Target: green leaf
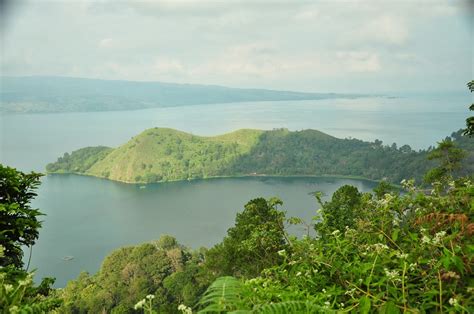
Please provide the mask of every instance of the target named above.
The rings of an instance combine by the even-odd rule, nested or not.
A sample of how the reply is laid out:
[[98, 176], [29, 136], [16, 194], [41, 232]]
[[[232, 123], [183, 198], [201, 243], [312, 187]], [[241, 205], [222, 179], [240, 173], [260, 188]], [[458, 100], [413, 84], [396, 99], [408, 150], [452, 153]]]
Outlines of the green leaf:
[[394, 229], [392, 233], [392, 239], [393, 241], [397, 241], [399, 233], [400, 230], [398, 229]]
[[400, 313], [400, 311], [398, 307], [391, 301], [384, 303], [380, 309], [379, 308], [379, 313], [382, 314], [396, 314]]
[[359, 300], [359, 312], [363, 314], [365, 314], [369, 313], [371, 306], [371, 302], [369, 298], [370, 297], [364, 296]]

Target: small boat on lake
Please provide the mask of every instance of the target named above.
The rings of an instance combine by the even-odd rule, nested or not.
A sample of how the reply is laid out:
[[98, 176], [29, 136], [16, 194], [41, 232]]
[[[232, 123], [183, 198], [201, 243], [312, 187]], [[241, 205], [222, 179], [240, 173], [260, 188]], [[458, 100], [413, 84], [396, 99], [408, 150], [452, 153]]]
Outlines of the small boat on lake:
[[72, 256], [65, 256], [61, 259], [65, 261], [70, 261], [74, 259], [74, 257]]

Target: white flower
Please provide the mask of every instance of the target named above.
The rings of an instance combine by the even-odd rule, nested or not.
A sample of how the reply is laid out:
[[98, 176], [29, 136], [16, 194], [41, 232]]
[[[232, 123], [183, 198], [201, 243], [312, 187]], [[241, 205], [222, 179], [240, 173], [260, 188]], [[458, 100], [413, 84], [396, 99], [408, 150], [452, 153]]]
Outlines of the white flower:
[[394, 217], [392, 223], [394, 226], [398, 226], [400, 225], [400, 221], [401, 221], [398, 217]]
[[396, 256], [401, 259], [407, 259], [408, 255], [409, 254], [403, 253], [402, 253], [399, 251], [397, 251]]
[[281, 250], [280, 250], [276, 253], [281, 256], [285, 256], [286, 255], [286, 251], [283, 249]]
[[179, 308], [177, 309], [185, 314], [192, 314], [192, 309], [183, 304], [181, 304], [177, 307]]
[[13, 290], [13, 285], [9, 284], [5, 284], [4, 287], [5, 291], [8, 293]]
[[344, 307], [346, 305], [344, 303], [340, 303], [340, 307]]
[[28, 274], [26, 278], [23, 280], [19, 280], [18, 282], [20, 286], [27, 286], [31, 284], [32, 282], [33, 275], [32, 274]]
[[150, 300], [155, 298], [155, 296], [151, 294], [150, 294], [146, 296], [146, 299]]
[[399, 275], [399, 272], [396, 270], [390, 270], [386, 268], [384, 268], [385, 273], [387, 277], [391, 280], [395, 280], [398, 279]]
[[402, 187], [407, 190], [414, 191], [415, 189], [414, 180], [402, 180], [401, 183]]
[[423, 242], [421, 243], [428, 244], [432, 243], [431, 239], [427, 236], [425, 235], [424, 235], [421, 240]]
[[354, 292], [355, 294], [356, 289], [354, 288], [345, 292], [345, 295], [348, 295], [353, 296]]
[[433, 244], [437, 244], [441, 243], [446, 234], [446, 232], [445, 231], [441, 231], [437, 233], [436, 233], [433, 239]]
[[336, 230], [331, 233], [333, 236], [337, 236], [340, 232], [340, 231], [336, 229]]
[[324, 293], [326, 293], [326, 289], [323, 288], [322, 291]]
[[388, 250], [390, 248], [386, 245], [381, 243], [375, 243], [375, 244], [368, 246], [367, 249], [368, 250], [372, 249], [373, 250], [378, 253], [380, 253], [384, 250]]
[[27, 280], [19, 280], [18, 282], [20, 286], [27, 286], [29, 283], [29, 281]]
[[135, 310], [142, 309], [145, 304], [146, 300], [147, 299], [142, 299], [142, 300], [135, 304], [134, 308]]
[[450, 305], [455, 307], [459, 305], [458, 300], [455, 298], [451, 298], [450, 297], [449, 302]]
[[356, 231], [355, 230], [350, 228], [346, 226], [345, 235], [348, 236], [352, 236], [356, 234]]

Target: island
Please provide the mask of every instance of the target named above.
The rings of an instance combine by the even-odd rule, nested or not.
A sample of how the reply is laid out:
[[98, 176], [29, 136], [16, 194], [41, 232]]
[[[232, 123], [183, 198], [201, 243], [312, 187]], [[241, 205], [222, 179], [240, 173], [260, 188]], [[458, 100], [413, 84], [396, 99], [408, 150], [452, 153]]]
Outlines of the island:
[[[66, 153], [55, 162], [47, 165], [47, 173], [70, 173], [93, 176], [121, 182], [140, 184], [221, 177], [256, 176], [336, 176], [353, 177], [387, 181], [397, 183], [406, 178], [420, 180], [429, 168], [433, 166], [432, 162], [427, 160], [427, 154], [431, 149], [416, 151], [405, 145], [398, 147], [394, 144], [388, 146], [379, 141], [369, 142], [356, 139], [340, 139], [316, 130], [290, 131], [286, 129], [263, 130], [243, 129], [222, 135], [210, 137], [199, 136], [168, 128], [153, 128], [144, 131], [116, 149], [103, 146], [82, 148], [71, 153]], [[457, 145], [469, 152], [465, 162], [467, 167], [472, 167], [472, 163], [474, 148], [472, 143], [456, 132], [451, 135]]]

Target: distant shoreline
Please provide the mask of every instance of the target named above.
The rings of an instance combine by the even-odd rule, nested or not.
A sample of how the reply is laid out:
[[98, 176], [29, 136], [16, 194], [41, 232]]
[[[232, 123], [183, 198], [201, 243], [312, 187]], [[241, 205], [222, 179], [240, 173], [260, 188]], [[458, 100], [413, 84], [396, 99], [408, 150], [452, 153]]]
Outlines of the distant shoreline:
[[[202, 181], [225, 179], [252, 178], [324, 178], [345, 179], [362, 180], [374, 183], [378, 183], [384, 181], [383, 179], [378, 180], [370, 179], [365, 177], [359, 176], [335, 175], [281, 175], [259, 174], [254, 175], [250, 174], [244, 175], [220, 176], [214, 176], [203, 178], [182, 179], [170, 180], [154, 182], [134, 182], [122, 180], [117, 180], [99, 176], [84, 173], [72, 172], [47, 172], [46, 175], [48, 176], [65, 175], [73, 175], [89, 177], [105, 180], [112, 182], [124, 183], [130, 185], [145, 186], [157, 184], [161, 184], [181, 182]], [[394, 186], [399, 186], [399, 185], [391, 183]]]

